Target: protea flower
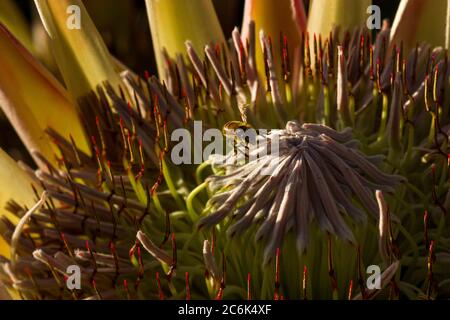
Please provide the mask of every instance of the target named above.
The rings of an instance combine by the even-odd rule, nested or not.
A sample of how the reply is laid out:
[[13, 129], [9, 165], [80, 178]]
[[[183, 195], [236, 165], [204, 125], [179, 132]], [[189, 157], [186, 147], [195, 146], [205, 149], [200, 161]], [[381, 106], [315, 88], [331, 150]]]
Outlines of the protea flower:
[[[449, 253], [446, 213], [450, 205], [448, 139], [450, 117], [448, 107], [449, 74], [446, 50], [450, 33], [426, 32], [430, 12], [446, 12], [446, 6], [430, 1], [402, 1], [391, 31], [388, 21], [374, 34], [366, 26], [368, 0], [311, 0], [308, 14], [302, 1], [246, 1], [242, 32], [237, 28], [229, 35], [223, 34], [211, 1], [146, 0], [159, 74], [138, 75], [110, 54], [81, 0], [34, 0], [62, 80], [58, 80], [39, 63], [23, 24], [19, 29], [0, 16], [0, 105], [33, 158], [35, 164], [16, 163], [4, 152], [0, 151], [0, 194], [1, 218], [0, 297], [31, 299], [253, 299], [295, 299], [448, 298]], [[194, 133], [199, 120], [205, 129], [218, 128], [233, 144], [228, 154], [214, 154], [199, 165], [174, 163], [175, 142], [170, 138], [177, 128]], [[366, 267], [373, 265], [380, 267], [379, 287], [366, 286]], [[67, 28], [67, 9], [76, 5], [81, 15], [80, 28]], [[81, 288], [72, 288], [66, 284], [73, 266], [79, 267]], [[264, 129], [254, 140], [245, 138], [247, 130]], [[448, 18], [438, 14], [432, 23], [446, 25]], [[411, 33], [411, 16], [423, 15]], [[207, 145], [192, 141], [193, 154]]]

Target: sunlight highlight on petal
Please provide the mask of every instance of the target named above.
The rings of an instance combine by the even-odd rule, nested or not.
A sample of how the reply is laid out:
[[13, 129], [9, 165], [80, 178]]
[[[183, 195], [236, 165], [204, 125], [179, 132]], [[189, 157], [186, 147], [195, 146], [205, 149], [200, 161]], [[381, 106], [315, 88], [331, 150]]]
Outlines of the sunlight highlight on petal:
[[87, 141], [75, 107], [71, 102], [65, 90], [49, 72], [15, 39], [13, 35], [0, 24], [0, 105], [29, 151], [37, 150], [50, 161], [54, 161], [54, 153], [55, 149], [51, 141], [44, 131], [49, 126], [61, 135], [67, 138], [72, 135], [83, 151], [89, 152]]
[[78, 98], [87, 94], [105, 81], [108, 81], [116, 89], [120, 83], [120, 76], [115, 72], [113, 63], [107, 48], [102, 39], [84, 6], [81, 0], [34, 0], [47, 32], [50, 37], [56, 60], [70, 93], [76, 98]]

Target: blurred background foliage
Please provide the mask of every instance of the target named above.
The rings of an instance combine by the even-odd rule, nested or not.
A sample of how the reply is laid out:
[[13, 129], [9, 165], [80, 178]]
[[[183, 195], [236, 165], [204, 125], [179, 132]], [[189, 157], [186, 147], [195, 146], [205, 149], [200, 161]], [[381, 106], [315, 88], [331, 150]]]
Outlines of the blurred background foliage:
[[[83, 0], [87, 9], [105, 41], [111, 53], [136, 73], [143, 74], [147, 69], [151, 73], [156, 73], [156, 66], [146, 12], [144, 0]], [[35, 55], [58, 77], [58, 72], [47, 45], [47, 36], [43, 28], [32, 0], [15, 0], [18, 7], [29, 25], [29, 30]], [[225, 35], [230, 35], [235, 26], [241, 27], [244, 5], [244, 0], [213, 0], [215, 8]], [[16, 160], [23, 160], [32, 166], [32, 160], [12, 127], [4, 116], [0, 113], [0, 147], [8, 153]], [[373, 4], [380, 6], [383, 19], [393, 20], [397, 8], [400, 0], [374, 0]], [[305, 0], [306, 8], [308, 8], [309, 0]]]

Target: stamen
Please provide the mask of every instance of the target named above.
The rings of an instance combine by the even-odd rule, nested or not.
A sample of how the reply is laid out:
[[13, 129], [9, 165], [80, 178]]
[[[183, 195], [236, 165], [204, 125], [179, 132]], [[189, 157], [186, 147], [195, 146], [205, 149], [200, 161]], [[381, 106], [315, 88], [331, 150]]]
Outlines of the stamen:
[[211, 247], [208, 240], [204, 240], [203, 250], [203, 254], [204, 262], [206, 269], [208, 272], [213, 278], [217, 283], [220, 283], [222, 276], [220, 273], [216, 263], [215, 259], [211, 250]]
[[303, 299], [305, 300], [309, 299], [307, 297], [307, 284], [308, 278], [307, 267], [308, 266], [304, 265], [303, 272], [302, 285], [303, 295]]
[[191, 300], [190, 286], [189, 281], [189, 272], [185, 272], [185, 276], [186, 296], [186, 300]]
[[359, 245], [358, 244], [357, 251], [357, 262], [358, 278], [358, 282], [360, 289], [360, 294], [363, 300], [366, 300], [367, 298], [365, 283], [365, 280], [363, 275], [362, 266], [361, 249]]
[[352, 300], [353, 290], [353, 280], [350, 280], [349, 288], [348, 293], [348, 300]]
[[11, 265], [15, 266], [16, 258], [16, 252], [19, 240], [25, 226], [33, 214], [41, 208], [44, 204], [47, 198], [47, 193], [48, 192], [44, 191], [41, 196], [40, 200], [29, 210], [28, 210], [18, 223], [11, 238], [10, 251], [11, 261]]
[[160, 277], [159, 272], [156, 272], [156, 279], [158, 290], [159, 296], [159, 300], [163, 300], [165, 299], [164, 292], [163, 292], [160, 280]]
[[277, 248], [276, 251], [275, 270], [275, 285], [274, 300], [280, 300], [280, 295], [279, 291], [280, 287], [280, 248]]
[[333, 266], [332, 247], [331, 238], [332, 237], [328, 236], [328, 273], [331, 280], [332, 294], [334, 298], [337, 298], [338, 290], [337, 285], [337, 281], [334, 268]]
[[124, 288], [126, 293], [127, 299], [127, 300], [131, 300], [131, 297], [128, 285], [127, 279], [124, 279], [123, 282]]
[[435, 242], [433, 239], [430, 243], [428, 250], [427, 264], [428, 274], [427, 295], [427, 299], [430, 300], [432, 294], [434, 289], [434, 283], [433, 266], [436, 259], [434, 252], [435, 250]]
[[429, 248], [428, 228], [429, 222], [429, 215], [427, 210], [425, 210], [423, 219], [424, 227], [424, 231], [425, 247], [428, 248]]
[[139, 241], [143, 246], [146, 251], [150, 253], [153, 257], [162, 262], [170, 266], [173, 265], [173, 259], [166, 254], [168, 253], [166, 253], [153, 243], [142, 231], [138, 231], [136, 236]]
[[248, 273], [247, 278], [247, 300], [252, 300], [252, 296], [251, 283], [251, 273]]

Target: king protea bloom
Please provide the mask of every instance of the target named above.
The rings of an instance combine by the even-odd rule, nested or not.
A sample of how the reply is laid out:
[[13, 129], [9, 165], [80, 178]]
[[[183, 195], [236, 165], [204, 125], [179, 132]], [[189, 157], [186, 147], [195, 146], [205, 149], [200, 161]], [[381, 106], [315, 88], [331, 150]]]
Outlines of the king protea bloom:
[[[392, 27], [386, 20], [376, 33], [366, 28], [367, 8], [372, 2], [357, 0], [311, 0], [307, 12], [302, 0], [265, 1], [246, 0], [242, 27], [224, 36], [211, 0], [146, 0], [146, 5], [159, 74], [138, 74], [111, 55], [81, 0], [34, 0], [46, 37], [41, 37], [54, 53], [50, 61], [58, 66], [56, 75], [45, 69], [37, 57], [42, 55], [42, 47], [34, 48], [24, 19], [18, 26], [0, 12], [0, 106], [32, 156], [34, 164], [17, 163], [0, 149], [0, 298], [45, 299], [293, 299], [449, 298], [450, 245], [446, 211], [450, 209], [448, 139], [450, 131], [448, 45], [450, 37], [446, 1], [402, 1]], [[204, 128], [217, 128], [233, 141], [233, 149], [228, 154], [215, 154], [200, 165], [173, 164], [171, 133], [176, 129], [195, 130], [194, 121], [202, 121]], [[376, 265], [381, 269], [380, 288], [366, 287], [366, 267]], [[241, 139], [229, 128], [264, 129], [254, 142]], [[80, 267], [81, 289], [71, 289], [66, 283], [71, 265]], [[67, 28], [67, 8], [76, 5], [81, 16], [80, 28]], [[21, 16], [11, 0], [0, 7]], [[268, 152], [277, 143], [278, 153]]]
[[[353, 197], [358, 199], [367, 212], [378, 219], [378, 209], [372, 195], [376, 189], [393, 192], [396, 185], [400, 182], [401, 178], [384, 174], [376, 168], [377, 158], [366, 158], [355, 149], [355, 143], [349, 130], [339, 133], [325, 126], [305, 123], [301, 127], [295, 122], [289, 121], [284, 130], [272, 131], [265, 143], [272, 144], [274, 139], [278, 140], [279, 150], [276, 155], [265, 155], [240, 167], [217, 165], [225, 170], [225, 175], [212, 176], [208, 180], [211, 190], [223, 190], [209, 200], [211, 206], [217, 203], [219, 208], [208, 216], [201, 219], [199, 224], [209, 226], [217, 224], [229, 215], [233, 214], [236, 221], [228, 229], [228, 233], [232, 235], [241, 233], [254, 224], [258, 214], [263, 221], [256, 234], [257, 241], [265, 236], [267, 240], [266, 258], [271, 256], [281, 246], [284, 235], [293, 224], [297, 234], [297, 247], [301, 254], [308, 246], [310, 222], [314, 221], [324, 230], [349, 242], [355, 244], [355, 237], [339, 211], [343, 210], [353, 221], [360, 223], [366, 222], [366, 214], [354, 204]], [[264, 175], [263, 171], [270, 165], [274, 166], [271, 173]], [[268, 148], [264, 143], [258, 143], [258, 148]], [[227, 162], [236, 163], [237, 158]], [[236, 212], [231, 211], [238, 206]], [[239, 157], [234, 154], [230, 157]]]

